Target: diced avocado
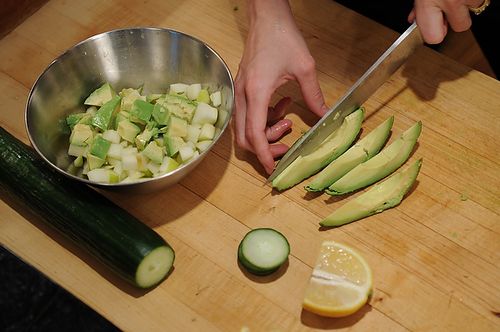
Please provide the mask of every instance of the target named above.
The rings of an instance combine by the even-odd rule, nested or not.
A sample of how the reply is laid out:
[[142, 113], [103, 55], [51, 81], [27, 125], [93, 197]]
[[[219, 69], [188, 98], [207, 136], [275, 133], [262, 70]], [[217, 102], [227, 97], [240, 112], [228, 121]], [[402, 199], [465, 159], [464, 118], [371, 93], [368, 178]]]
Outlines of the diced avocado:
[[116, 114], [115, 119], [115, 127], [113, 128], [117, 129], [118, 127], [119, 122], [123, 120], [129, 120], [131, 114], [126, 111], [122, 110]]
[[151, 139], [154, 136], [158, 133], [158, 129], [152, 125], [147, 125], [143, 132], [136, 136], [135, 141], [136, 146], [139, 150], [143, 150], [148, 143]]
[[163, 159], [162, 163], [159, 168], [159, 173], [166, 173], [171, 171], [174, 170], [179, 167], [179, 163], [171, 157], [165, 156]]
[[156, 163], [157, 164], [161, 164], [163, 160], [163, 149], [156, 144], [156, 142], [152, 141], [146, 147], [143, 152], [144, 155], [152, 161]]
[[207, 123], [206, 123], [202, 125], [200, 134], [198, 140], [200, 141], [209, 140], [213, 140], [213, 139], [215, 135], [215, 129], [214, 125]]
[[319, 223], [321, 226], [330, 227], [336, 227], [367, 217], [398, 205], [414, 184], [422, 164], [422, 158], [404, 169], [395, 173], [387, 179], [375, 185], [371, 189], [340, 207]]
[[105, 159], [103, 159], [90, 153], [88, 153], [87, 156], [87, 163], [90, 171], [97, 168], [100, 168], [105, 163]]
[[154, 120], [160, 125], [167, 125], [170, 115], [169, 109], [158, 103], [154, 105], [154, 106], [152, 114]]
[[209, 93], [207, 89], [201, 89], [196, 99], [199, 102], [210, 103], [210, 97]]
[[322, 191], [340, 178], [356, 166], [369, 159], [373, 156], [378, 153], [385, 143], [390, 133], [394, 119], [394, 117], [392, 116], [385, 121], [330, 164], [319, 173], [305, 188], [308, 191], [315, 192]]
[[194, 114], [191, 123], [194, 124], [202, 124], [206, 123], [215, 124], [217, 120], [218, 115], [218, 111], [217, 108], [211, 106], [205, 103], [199, 102], [194, 112]]
[[422, 126], [421, 122], [419, 121], [402, 134], [400, 137], [372, 158], [365, 162], [360, 164], [331, 185], [324, 191], [328, 194], [333, 195], [342, 195], [362, 188], [374, 183], [392, 173], [404, 163], [409, 157], [414, 147], [421, 132]]
[[125, 140], [132, 143], [134, 142], [135, 138], [140, 132], [141, 131], [139, 127], [128, 120], [124, 120], [119, 122], [117, 130], [121, 137]]
[[170, 137], [166, 136], [164, 139], [166, 145], [166, 149], [168, 156], [173, 157], [178, 153], [180, 147], [185, 145], [186, 144], [184, 140], [180, 137], [176, 137], [174, 136]]
[[134, 102], [130, 111], [131, 119], [135, 118], [143, 122], [148, 122], [150, 119], [153, 112], [154, 106], [154, 105], [140, 99], [136, 99]]
[[121, 103], [121, 110], [127, 111], [131, 111], [134, 102], [138, 99], [145, 101], [146, 101], [146, 97], [145, 96], [141, 96], [140, 91], [137, 89], [127, 88], [122, 90], [121, 90], [119, 94], [122, 98]]
[[97, 135], [94, 139], [90, 148], [90, 154], [98, 157], [102, 159], [105, 159], [111, 144], [111, 142], [105, 139], [100, 135]]
[[82, 146], [88, 145], [91, 141], [93, 137], [93, 134], [92, 130], [90, 126], [85, 124], [76, 124], [74, 127], [69, 139], [70, 143], [71, 144], [75, 145]]
[[73, 113], [75, 114], [71, 114], [66, 117], [66, 123], [70, 128], [72, 131], [74, 127], [87, 113]]
[[84, 156], [87, 154], [88, 150], [88, 146], [84, 146], [72, 144], [70, 144], [68, 150], [68, 155], [76, 157]]
[[188, 124], [186, 120], [174, 116], [170, 116], [169, 121], [167, 127], [166, 136], [170, 136], [171, 137], [175, 136], [180, 137], [186, 137], [187, 135], [187, 126]]
[[85, 105], [102, 106], [106, 103], [113, 99], [116, 95], [116, 93], [113, 89], [109, 83], [104, 83], [102, 86], [92, 92], [84, 102]]
[[318, 148], [308, 155], [298, 157], [272, 181], [272, 186], [279, 190], [283, 190], [292, 187], [306, 178], [312, 175], [324, 167], [344, 153], [355, 139], [359, 133], [364, 116], [364, 112], [362, 107], [348, 115], [343, 121], [341, 126], [333, 132], [322, 142]]
[[115, 96], [110, 100], [100, 107], [92, 119], [92, 126], [99, 128], [103, 131], [107, 130], [111, 122], [112, 117], [115, 111], [118, 107], [120, 103], [121, 98], [119, 96]]

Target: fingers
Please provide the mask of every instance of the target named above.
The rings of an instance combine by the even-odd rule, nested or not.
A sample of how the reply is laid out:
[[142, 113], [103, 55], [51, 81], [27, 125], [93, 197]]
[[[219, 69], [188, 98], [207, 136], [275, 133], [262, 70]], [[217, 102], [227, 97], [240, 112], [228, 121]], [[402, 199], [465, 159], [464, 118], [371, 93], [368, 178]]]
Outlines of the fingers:
[[317, 115], [321, 117], [328, 111], [317, 77], [314, 59], [311, 57], [304, 61], [303, 61], [301, 70], [296, 77], [301, 89], [301, 92], [307, 105], [309, 109]]
[[447, 32], [447, 26], [444, 17], [443, 12], [439, 6], [433, 1], [415, 1], [415, 12], [416, 20], [423, 38], [426, 43], [431, 44], [437, 44], [442, 42]]
[[459, 32], [465, 31], [469, 29], [472, 23], [468, 8], [464, 5], [459, 6], [452, 6], [445, 12], [447, 20], [450, 26], [454, 31]]
[[291, 98], [289, 97], [285, 97], [278, 101], [278, 103], [273, 107], [268, 107], [268, 116], [267, 121], [268, 125], [272, 125], [273, 124], [279, 120], [284, 116], [286, 108], [288, 107], [291, 102]]
[[269, 127], [266, 128], [266, 132], [265, 133], [267, 138], [269, 142], [274, 142], [278, 140], [290, 129], [292, 125], [292, 121], [288, 119], [282, 119], [273, 125]]

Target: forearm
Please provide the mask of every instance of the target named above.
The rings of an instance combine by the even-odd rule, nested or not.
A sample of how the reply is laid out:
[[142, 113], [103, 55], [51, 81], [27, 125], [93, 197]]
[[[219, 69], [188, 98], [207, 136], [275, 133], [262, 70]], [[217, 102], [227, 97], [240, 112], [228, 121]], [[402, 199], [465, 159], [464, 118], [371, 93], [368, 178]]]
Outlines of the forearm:
[[272, 25], [277, 27], [281, 26], [285, 26], [291, 22], [293, 22], [293, 16], [288, 0], [248, 0], [248, 16], [251, 29], [255, 24], [259, 24], [263, 23], [267, 25]]

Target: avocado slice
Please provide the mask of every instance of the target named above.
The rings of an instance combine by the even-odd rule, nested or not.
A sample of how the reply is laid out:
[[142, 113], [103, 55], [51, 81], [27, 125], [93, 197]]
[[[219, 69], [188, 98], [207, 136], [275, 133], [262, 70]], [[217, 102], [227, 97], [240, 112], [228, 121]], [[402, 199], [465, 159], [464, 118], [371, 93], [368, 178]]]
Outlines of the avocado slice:
[[90, 149], [90, 154], [100, 158], [101, 159], [105, 159], [107, 155], [109, 149], [111, 145], [111, 142], [105, 139], [100, 135], [97, 135], [93, 141], [91, 146]]
[[422, 127], [422, 123], [419, 121], [402, 134], [401, 136], [375, 156], [367, 161], [357, 166], [331, 185], [324, 191], [328, 194], [333, 195], [342, 195], [362, 188], [372, 184], [392, 173], [404, 163], [409, 157], [414, 147], [421, 132]]
[[155, 106], [150, 103], [146, 101], [140, 99], [136, 99], [133, 103], [130, 111], [130, 115], [135, 119], [138, 119], [140, 123], [141, 122], [148, 122], [150, 119], [153, 112], [154, 107]]
[[354, 199], [348, 202], [342, 206], [320, 222], [320, 226], [331, 227], [336, 227], [367, 217], [398, 205], [413, 185], [421, 168], [422, 160], [421, 158], [406, 168], [395, 173], [387, 179], [375, 185], [371, 189]]
[[92, 120], [92, 126], [99, 128], [103, 131], [107, 130], [111, 121], [112, 116], [119, 105], [121, 100], [120, 96], [116, 96], [101, 106], [93, 117]]
[[92, 92], [86, 99], [84, 102], [85, 105], [97, 106], [101, 106], [112, 99], [117, 95], [109, 83], [105, 83], [97, 89]]
[[272, 181], [272, 186], [279, 190], [283, 190], [292, 187], [321, 169], [337, 158], [346, 151], [357, 136], [361, 128], [361, 125], [364, 118], [364, 112], [363, 108], [359, 108], [344, 119], [342, 125], [328, 136], [319, 146], [315, 151], [307, 155], [298, 157]]
[[391, 116], [348, 150], [322, 170], [305, 188], [307, 191], [314, 192], [322, 191], [340, 178], [352, 169], [361, 163], [366, 161], [378, 153], [387, 140], [394, 121], [394, 116]]

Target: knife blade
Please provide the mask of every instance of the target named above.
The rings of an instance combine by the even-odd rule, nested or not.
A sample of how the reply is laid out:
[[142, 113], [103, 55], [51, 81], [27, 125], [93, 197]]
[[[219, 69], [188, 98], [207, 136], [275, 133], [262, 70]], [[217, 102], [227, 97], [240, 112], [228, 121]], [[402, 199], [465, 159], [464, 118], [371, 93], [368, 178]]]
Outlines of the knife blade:
[[340, 126], [345, 117], [361, 106], [407, 59], [415, 50], [418, 46], [423, 45], [423, 40], [415, 21], [373, 64], [321, 119], [293, 144], [287, 152], [278, 163], [266, 182], [270, 182], [275, 178], [300, 155], [304, 156], [310, 153], [322, 143], [324, 139]]

